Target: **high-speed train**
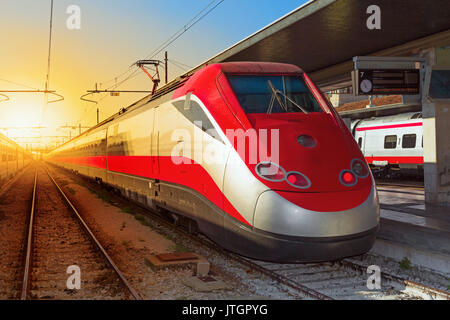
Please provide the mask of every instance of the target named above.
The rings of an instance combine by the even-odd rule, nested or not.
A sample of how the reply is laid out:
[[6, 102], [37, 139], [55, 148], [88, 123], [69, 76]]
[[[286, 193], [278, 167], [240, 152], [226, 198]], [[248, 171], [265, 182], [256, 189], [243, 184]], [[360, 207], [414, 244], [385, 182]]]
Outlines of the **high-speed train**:
[[159, 209], [196, 222], [199, 230], [224, 248], [248, 257], [269, 261], [292, 262], [326, 261], [365, 253], [373, 246], [379, 223], [379, 202], [373, 178], [362, 153], [347, 127], [328, 101], [305, 73], [297, 66], [275, 63], [232, 62], [208, 65], [160, 89], [152, 96], [146, 97], [46, 155], [47, 161], [95, 179], [121, 191], [127, 197], [153, 209]]
[[397, 173], [412, 174], [423, 177], [423, 166], [424, 162], [423, 149], [423, 122], [421, 112], [411, 112], [391, 116], [387, 116], [361, 120], [356, 120], [352, 122], [351, 127], [352, 132], [367, 161], [371, 168], [381, 176], [386, 177]]
[[0, 182], [7, 180], [14, 176], [17, 172], [28, 164], [32, 160], [30, 154], [13, 141], [0, 133]]

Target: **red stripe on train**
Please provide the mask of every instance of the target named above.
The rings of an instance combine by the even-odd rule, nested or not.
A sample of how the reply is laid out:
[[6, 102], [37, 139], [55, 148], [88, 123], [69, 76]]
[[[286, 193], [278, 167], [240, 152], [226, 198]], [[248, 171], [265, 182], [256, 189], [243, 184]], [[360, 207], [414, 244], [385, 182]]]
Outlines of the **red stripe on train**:
[[356, 131], [365, 131], [372, 130], [385, 129], [398, 128], [407, 127], [411, 127], [422, 126], [422, 125], [421, 121], [420, 123], [415, 123], [399, 124], [391, 125], [375, 126], [369, 127], [357, 128]]
[[373, 163], [375, 161], [386, 161], [390, 164], [423, 164], [424, 162], [424, 157], [403, 156], [397, 156], [393, 157], [366, 157], [366, 161], [369, 163]]
[[87, 166], [96, 168], [105, 169], [106, 169], [106, 157], [104, 156], [95, 156], [93, 157], [80, 157], [74, 158], [64, 157], [52, 158], [57, 161]]
[[227, 199], [206, 170], [199, 164], [187, 158], [180, 158], [180, 160], [190, 162], [188, 171], [185, 165], [176, 165], [171, 156], [164, 157], [138, 156], [99, 156], [96, 157], [58, 158], [50, 159], [55, 161], [75, 164], [104, 169], [108, 169], [109, 171], [127, 174], [179, 184], [197, 191], [231, 216], [245, 224], [252, 226], [234, 207]]

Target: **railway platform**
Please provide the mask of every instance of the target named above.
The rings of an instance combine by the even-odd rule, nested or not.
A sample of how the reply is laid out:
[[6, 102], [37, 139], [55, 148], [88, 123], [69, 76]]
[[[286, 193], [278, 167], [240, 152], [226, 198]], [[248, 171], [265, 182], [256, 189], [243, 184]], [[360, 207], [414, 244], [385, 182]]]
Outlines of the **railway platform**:
[[450, 208], [429, 205], [425, 205], [425, 195], [422, 187], [399, 185], [377, 184], [381, 207], [380, 218], [380, 230], [375, 244], [371, 252], [375, 254], [388, 257], [409, 264], [433, 270], [446, 275], [450, 275]]

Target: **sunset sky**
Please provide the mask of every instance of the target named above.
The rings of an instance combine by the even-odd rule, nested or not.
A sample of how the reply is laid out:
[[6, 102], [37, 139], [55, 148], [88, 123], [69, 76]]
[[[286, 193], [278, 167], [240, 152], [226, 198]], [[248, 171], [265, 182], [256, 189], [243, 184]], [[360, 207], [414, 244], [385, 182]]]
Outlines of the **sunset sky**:
[[[96, 105], [82, 101], [78, 98], [97, 83], [104, 89], [114, 84], [114, 78], [128, 70], [118, 81], [122, 80], [135, 69], [128, 69], [134, 62], [145, 57], [187, 23], [212, 0], [120, 0], [54, 0], [54, 10], [50, 88], [64, 96], [64, 101], [45, 106], [43, 94], [9, 94], [10, 101], [0, 103], [0, 127], [43, 125], [49, 128], [41, 131], [41, 135], [69, 135], [69, 130], [56, 128], [64, 124], [90, 126], [96, 124]], [[0, 5], [0, 38], [1, 42], [0, 77], [0, 90], [30, 89], [3, 80], [16, 82], [37, 89], [44, 89], [47, 67], [50, 0], [1, 0]], [[298, 7], [306, 1], [292, 0], [225, 0], [211, 13], [183, 35], [168, 48], [169, 58], [190, 66], [195, 66]], [[101, 120], [144, 96], [133, 94], [122, 94], [118, 97], [97, 94], [91, 97], [95, 100], [104, 97], [99, 103]], [[119, 89], [126, 90], [150, 90], [152, 83], [142, 71], [137, 76], [124, 83]], [[70, 30], [65, 26], [69, 15], [66, 11], [69, 5], [78, 5], [81, 10], [81, 30]], [[29, 130], [9, 130], [9, 136], [37, 136], [40, 132]], [[169, 62], [169, 80], [185, 71]], [[79, 132], [73, 129], [72, 136]], [[156, 57], [162, 60], [163, 54]]]

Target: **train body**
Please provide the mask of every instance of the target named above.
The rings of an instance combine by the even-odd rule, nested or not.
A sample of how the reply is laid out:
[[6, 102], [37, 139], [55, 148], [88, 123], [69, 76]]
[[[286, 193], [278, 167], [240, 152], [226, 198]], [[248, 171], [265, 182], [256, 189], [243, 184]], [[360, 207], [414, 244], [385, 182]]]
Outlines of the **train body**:
[[28, 164], [29, 164], [32, 159], [30, 154], [12, 140], [1, 134], [0, 135], [0, 182], [7, 180], [13, 177], [17, 172]]
[[365, 253], [373, 246], [379, 223], [379, 203], [373, 177], [355, 140], [337, 113], [306, 74], [296, 66], [276, 63], [234, 62], [206, 66], [187, 77], [161, 89], [152, 97], [145, 98], [46, 155], [47, 161], [101, 181], [120, 191], [127, 197], [153, 209], [167, 210], [185, 219], [196, 222], [200, 231], [225, 248], [246, 256], [267, 261], [296, 262], [326, 261]]
[[351, 127], [352, 132], [368, 163], [375, 171], [385, 176], [394, 173], [400, 173], [411, 174], [423, 177], [423, 166], [424, 162], [423, 151], [423, 122], [421, 112], [413, 112], [389, 116], [353, 121]]

